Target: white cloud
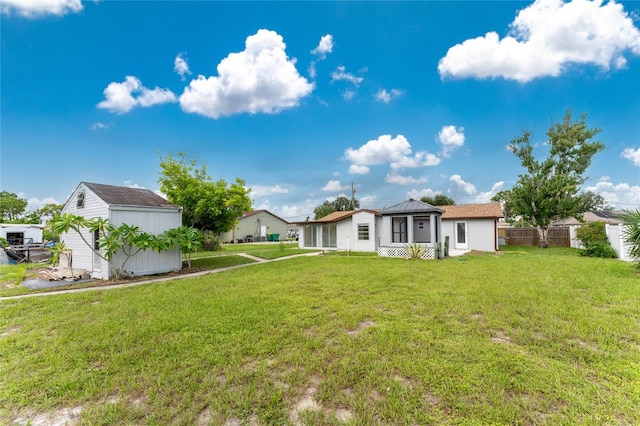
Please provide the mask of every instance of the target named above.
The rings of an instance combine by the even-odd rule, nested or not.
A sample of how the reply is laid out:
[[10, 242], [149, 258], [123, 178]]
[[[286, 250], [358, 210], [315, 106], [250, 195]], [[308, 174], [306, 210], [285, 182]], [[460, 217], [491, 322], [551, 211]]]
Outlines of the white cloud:
[[349, 168], [349, 174], [367, 174], [370, 172], [370, 168], [368, 166], [362, 165], [352, 164]]
[[0, 11], [4, 14], [10, 14], [14, 12], [22, 16], [30, 18], [34, 18], [46, 15], [51, 15], [62, 16], [69, 13], [75, 13], [81, 11], [83, 8], [81, 0], [0, 0]]
[[126, 76], [124, 82], [120, 83], [114, 82], [110, 83], [104, 90], [105, 99], [98, 104], [98, 108], [102, 108], [114, 113], [122, 114], [128, 112], [135, 107], [147, 107], [162, 103], [176, 102], [176, 97], [174, 93], [167, 89], [156, 88], [150, 89], [144, 87], [138, 78], [133, 76]]
[[187, 86], [180, 98], [180, 105], [185, 112], [195, 113], [215, 119], [224, 116], [241, 113], [276, 113], [299, 104], [300, 99], [311, 93], [315, 86], [299, 75], [295, 65], [295, 60], [287, 57], [282, 36], [273, 31], [261, 29], [255, 34], [247, 37], [244, 51], [230, 54], [217, 65], [218, 76], [207, 77], [200, 75]]
[[630, 185], [626, 183], [621, 183], [615, 184], [609, 181], [609, 178], [604, 177], [594, 186], [587, 187], [584, 189], [601, 195], [609, 205], [612, 205], [620, 209], [635, 209], [640, 208], [640, 186], [636, 185]]
[[640, 31], [635, 27], [632, 19], [621, 5], [612, 0], [603, 5], [602, 0], [575, 0], [568, 2], [557, 0], [536, 0], [533, 4], [521, 10], [511, 24], [510, 34], [501, 40], [497, 32], [489, 32], [484, 36], [467, 40], [450, 48], [445, 56], [439, 61], [438, 70], [442, 77], [467, 78], [493, 78], [500, 77], [524, 83], [536, 78], [548, 76], [558, 76], [571, 64], [593, 64], [606, 71], [611, 68], [620, 69], [626, 65], [625, 53], [640, 55]]
[[127, 180], [123, 182], [124, 186], [130, 188], [146, 189], [146, 188], [137, 184], [130, 180]]
[[327, 34], [322, 36], [318, 45], [318, 46], [311, 51], [312, 54], [317, 55], [320, 59], [324, 59], [327, 53], [331, 53], [334, 45], [333, 42], [333, 38], [331, 34]]
[[250, 185], [251, 192], [249, 196], [256, 197], [277, 194], [285, 194], [289, 192], [289, 190], [278, 185], [271, 186], [261, 185]]
[[328, 192], [332, 192], [343, 191], [349, 188], [349, 186], [347, 185], [341, 185], [339, 180], [329, 180], [321, 190], [324, 191]]
[[400, 175], [393, 172], [388, 174], [385, 178], [385, 182], [387, 183], [403, 185], [407, 185], [425, 183], [427, 182], [427, 178], [423, 176], [418, 178], [416, 178], [409, 176]]
[[449, 192], [456, 193], [461, 193], [468, 195], [475, 195], [477, 192], [476, 186], [471, 183], [467, 182], [462, 179], [461, 175], [455, 174], [450, 177], [450, 181], [452, 185]]
[[640, 167], [640, 148], [636, 149], [630, 148], [625, 148], [621, 154], [622, 157], [629, 160], [634, 166], [636, 166]]
[[[27, 199], [27, 204], [25, 212], [31, 212], [39, 209], [43, 207], [48, 204], [63, 204], [52, 197], [46, 197], [42, 199], [34, 198], [36, 197], [32, 197]], [[25, 199], [24, 193], [20, 192], [16, 195], [21, 199]]]
[[488, 191], [482, 192], [476, 196], [475, 203], [486, 203], [491, 202], [491, 198], [500, 191], [501, 191], [504, 186], [504, 181], [500, 181], [493, 184], [492, 188]]
[[343, 66], [338, 66], [336, 70], [331, 75], [332, 79], [331, 82], [338, 81], [346, 81], [351, 83], [355, 86], [358, 87], [363, 80], [363, 78], [350, 73], [346, 72], [346, 68]]
[[190, 76], [191, 72], [185, 58], [183, 57], [184, 53], [179, 53], [174, 60], [174, 71], [179, 75], [184, 82], [185, 78], [185, 75], [189, 74]]
[[420, 190], [413, 189], [407, 192], [407, 199], [413, 199], [418, 200], [422, 198], [423, 197], [433, 197], [438, 194], [442, 194], [441, 193], [440, 191], [435, 191], [429, 188], [424, 189]]
[[377, 93], [374, 95], [374, 99], [375, 99], [384, 103], [389, 103], [391, 100], [396, 98], [403, 94], [403, 91], [398, 89], [393, 89], [389, 92], [385, 89], [379, 89]]
[[110, 128], [112, 126], [109, 124], [102, 123], [100, 122], [95, 122], [97, 123], [93, 123], [91, 127], [91, 130], [98, 130], [103, 129], [105, 130]]
[[358, 200], [361, 208], [367, 209], [368, 208], [376, 208], [377, 196], [373, 195], [369, 195], [363, 197]]
[[453, 125], [446, 125], [448, 126], [443, 126], [437, 136], [437, 139], [440, 144], [442, 144], [442, 148], [441, 155], [446, 158], [450, 158], [453, 151], [458, 148], [464, 145], [465, 141], [464, 128], [462, 127], [457, 127], [457, 128]]
[[354, 98], [356, 96], [356, 92], [353, 90], [347, 90], [343, 92], [343, 95], [342, 95], [345, 100], [350, 100]]
[[389, 163], [392, 170], [430, 166], [434, 166], [440, 163], [440, 159], [436, 156], [425, 151], [421, 151], [413, 154], [411, 146], [406, 138], [402, 134], [392, 139], [391, 135], [381, 135], [375, 140], [371, 140], [357, 149], [349, 148], [345, 151], [345, 159], [351, 162], [350, 173], [366, 174], [369, 166]]

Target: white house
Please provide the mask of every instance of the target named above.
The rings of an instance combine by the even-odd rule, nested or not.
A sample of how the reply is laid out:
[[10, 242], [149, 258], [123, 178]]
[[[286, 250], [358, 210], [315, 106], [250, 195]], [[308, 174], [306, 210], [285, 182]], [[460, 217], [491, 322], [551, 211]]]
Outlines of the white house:
[[299, 247], [332, 250], [348, 250], [370, 252], [378, 252], [379, 256], [400, 257], [408, 257], [407, 246], [416, 243], [427, 248], [424, 258], [438, 258], [444, 254], [444, 241], [449, 240], [449, 249], [460, 251], [474, 250], [485, 251], [498, 251], [497, 221], [503, 216], [500, 204], [496, 203], [441, 206], [436, 207], [417, 200], [411, 199], [381, 210], [338, 211], [315, 221], [299, 222]]
[[[148, 189], [122, 187], [85, 182], [81, 182], [63, 206], [62, 213], [74, 214], [88, 218], [99, 218], [108, 219], [110, 223], [116, 227], [125, 224], [139, 227], [144, 232], [158, 235], [169, 229], [180, 227], [182, 223], [182, 210]], [[181, 253], [177, 247], [168, 251], [160, 253], [150, 250], [140, 252], [128, 260], [125, 270], [135, 275], [149, 275], [178, 270], [182, 267]], [[61, 235], [61, 240], [72, 252], [72, 267], [88, 270], [93, 278], [108, 279], [113, 275], [109, 263], [97, 255], [84, 243], [78, 233], [71, 231]], [[85, 229], [83, 233], [85, 240], [97, 247], [100, 236], [98, 232], [92, 233]], [[117, 266], [122, 264], [125, 258], [123, 252], [114, 255], [111, 261]]]
[[9, 245], [19, 245], [33, 243], [43, 243], [43, 230], [46, 225], [36, 224], [0, 224], [0, 238], [3, 238], [8, 241]]
[[377, 230], [381, 225], [381, 217], [379, 213], [373, 210], [360, 210], [356, 211], [342, 211], [334, 212], [317, 220], [298, 223], [298, 242], [300, 248], [309, 248], [362, 251], [377, 251], [378, 245]]
[[498, 242], [498, 219], [504, 217], [500, 203], [483, 203], [481, 204], [470, 204], [438, 206], [445, 211], [442, 217], [442, 225], [443, 233], [449, 240], [449, 249], [456, 250], [498, 251], [499, 247]]
[[285, 240], [287, 236], [289, 222], [277, 216], [266, 210], [256, 210], [246, 213], [240, 218], [232, 230], [220, 235], [220, 241], [225, 242], [243, 242], [274, 241]]
[[609, 240], [619, 259], [629, 261], [633, 260], [629, 254], [630, 246], [624, 242], [624, 231], [625, 227], [624, 222], [621, 218], [625, 213], [621, 211], [607, 212], [609, 211], [591, 211], [583, 213], [582, 222], [573, 217], [566, 218], [554, 221], [551, 226], [569, 227], [570, 243], [571, 248], [585, 249], [583, 245], [577, 237], [577, 229], [586, 223], [597, 222], [603, 222], [605, 225], [605, 231]]

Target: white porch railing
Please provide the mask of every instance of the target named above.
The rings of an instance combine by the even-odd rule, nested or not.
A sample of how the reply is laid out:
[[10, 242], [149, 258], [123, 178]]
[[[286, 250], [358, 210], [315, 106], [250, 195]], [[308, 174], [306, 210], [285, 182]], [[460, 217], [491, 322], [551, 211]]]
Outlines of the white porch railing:
[[[406, 258], [410, 258], [411, 256], [406, 246], [382, 246], [378, 248], [378, 255], [381, 257], [389, 257]], [[423, 259], [437, 259], [437, 248], [430, 244], [418, 244], [426, 249], [425, 250], [421, 257]]]

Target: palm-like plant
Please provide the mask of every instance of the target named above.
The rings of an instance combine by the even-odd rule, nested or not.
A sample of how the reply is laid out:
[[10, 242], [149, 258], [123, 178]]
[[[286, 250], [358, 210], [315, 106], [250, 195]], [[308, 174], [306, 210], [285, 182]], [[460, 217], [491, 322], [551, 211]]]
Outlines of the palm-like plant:
[[635, 211], [627, 211], [623, 218], [625, 226], [623, 232], [623, 237], [626, 244], [629, 245], [629, 254], [636, 266], [636, 267], [640, 268], [640, 209]]

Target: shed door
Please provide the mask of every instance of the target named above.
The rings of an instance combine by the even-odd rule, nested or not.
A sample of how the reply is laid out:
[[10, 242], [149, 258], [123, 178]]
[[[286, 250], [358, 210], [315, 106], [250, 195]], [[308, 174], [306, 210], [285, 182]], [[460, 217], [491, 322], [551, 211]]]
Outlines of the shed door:
[[455, 223], [455, 249], [468, 249], [467, 222], [460, 221]]

